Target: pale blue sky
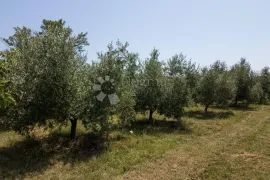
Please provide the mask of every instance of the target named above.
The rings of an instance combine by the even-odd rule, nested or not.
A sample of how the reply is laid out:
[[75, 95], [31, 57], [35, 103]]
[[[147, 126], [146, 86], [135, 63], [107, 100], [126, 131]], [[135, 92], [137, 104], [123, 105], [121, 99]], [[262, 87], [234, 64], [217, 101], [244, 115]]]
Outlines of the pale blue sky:
[[[96, 59], [96, 52], [104, 50], [109, 42], [119, 39], [122, 41], [128, 41], [130, 45], [129, 50], [134, 52], [138, 52], [143, 60], [146, 58], [154, 46], [161, 51], [160, 59], [165, 60], [177, 53], [182, 52], [194, 61], [202, 65], [208, 65], [218, 59], [226, 61], [230, 65], [234, 64], [242, 57], [246, 57], [256, 71], [267, 65], [270, 66], [270, 0], [184, 0], [116, 0], [112, 1], [98, 0], [78, 0], [68, 1], [61, 0], [57, 1], [49, 0], [44, 1], [30, 0], [25, 1], [17, 0], [1, 0], [0, 20], [1, 24], [0, 29], [0, 37], [6, 37], [13, 34], [13, 26], [25, 26], [38, 31], [43, 19], [56, 20], [60, 18], [64, 19], [68, 25], [72, 27], [75, 32], [88, 32], [88, 38], [90, 45], [87, 49], [89, 60]], [[1, 42], [0, 49], [5, 47]]]

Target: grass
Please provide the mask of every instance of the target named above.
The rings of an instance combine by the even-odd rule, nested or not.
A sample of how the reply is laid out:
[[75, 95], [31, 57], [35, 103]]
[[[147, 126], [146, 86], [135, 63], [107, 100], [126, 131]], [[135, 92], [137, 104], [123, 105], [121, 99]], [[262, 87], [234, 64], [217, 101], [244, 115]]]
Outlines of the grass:
[[202, 107], [187, 108], [180, 128], [178, 128], [177, 123], [169, 118], [154, 113], [156, 123], [154, 127], [148, 125], [146, 120], [147, 114], [138, 114], [136, 122], [128, 129], [116, 130], [110, 133], [110, 145], [108, 150], [104, 150], [103, 147], [93, 148], [92, 143], [98, 143], [102, 140], [94, 139], [79, 123], [77, 139], [71, 142], [67, 139], [69, 127], [54, 131], [48, 136], [43, 130], [45, 138], [28, 139], [11, 131], [4, 130], [0, 132], [0, 179], [106, 179], [121, 179], [125, 178], [134, 179], [204, 179], [270, 179], [269, 171], [270, 167], [270, 134], [270, 122], [267, 118], [270, 114], [269, 107], [252, 106], [249, 110], [212, 108], [208, 114], [201, 113]]

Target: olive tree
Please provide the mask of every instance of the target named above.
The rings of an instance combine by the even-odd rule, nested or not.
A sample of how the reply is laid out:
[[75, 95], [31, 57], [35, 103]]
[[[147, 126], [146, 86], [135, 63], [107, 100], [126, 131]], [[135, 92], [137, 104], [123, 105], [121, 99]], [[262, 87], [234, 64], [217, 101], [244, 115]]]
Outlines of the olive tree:
[[173, 56], [166, 62], [168, 62], [166, 68], [166, 76], [172, 78], [177, 78], [175, 77], [181, 78], [185, 85], [184, 87], [187, 89], [187, 94], [184, 94], [187, 96], [188, 104], [192, 104], [193, 100], [194, 101], [196, 94], [195, 90], [199, 79], [199, 67], [194, 63], [190, 60], [187, 60], [186, 56], [181, 53]]
[[180, 121], [182, 114], [183, 116], [184, 109], [188, 104], [188, 87], [185, 78], [181, 77], [182, 76], [179, 76], [175, 77], [168, 77], [166, 78], [166, 82], [162, 87], [162, 97], [160, 105], [158, 111], [161, 114], [163, 114], [168, 117], [172, 117], [179, 121]]
[[135, 76], [136, 67], [137, 55], [133, 53], [130, 53], [127, 51], [128, 43], [123, 44], [118, 40], [115, 47], [112, 42], [108, 45], [108, 49], [104, 52], [98, 53], [98, 61], [95, 62], [95, 73], [95, 81], [94, 90], [95, 100], [93, 106], [90, 110], [89, 115], [90, 121], [95, 121], [94, 125], [95, 125], [94, 129], [106, 138], [110, 129], [110, 124], [109, 119], [113, 114], [119, 115], [121, 125], [129, 125], [131, 121], [135, 120], [135, 114], [134, 105], [135, 107], [134, 91], [130, 85], [125, 83], [125, 78], [129, 79]]
[[261, 99], [260, 101], [261, 103], [265, 103], [269, 98], [270, 100], [270, 73], [269, 69], [270, 71], [269, 67], [264, 67], [261, 71], [260, 77], [259, 79], [261, 80], [259, 80], [261, 84], [263, 90], [263, 94]]
[[254, 82], [254, 84], [251, 89], [250, 92], [248, 99], [248, 103], [260, 103], [264, 95], [264, 91], [262, 85], [260, 81], [256, 81], [258, 82]]
[[146, 60], [141, 68], [142, 68], [138, 78], [139, 78], [138, 83], [136, 87], [136, 107], [138, 111], [149, 111], [149, 121], [152, 125], [154, 122], [153, 117], [153, 113], [159, 108], [162, 98], [162, 91], [160, 83], [162, 81], [163, 75], [163, 71], [162, 64], [159, 60], [159, 52], [157, 49], [153, 49], [153, 50], [150, 54], [150, 58], [146, 59]]
[[235, 79], [236, 87], [237, 89], [234, 102], [234, 105], [237, 106], [239, 100], [240, 101], [244, 101], [248, 102], [249, 97], [250, 93], [253, 83], [252, 70], [250, 65], [246, 60], [245, 58], [241, 58], [239, 62], [232, 67], [231, 72], [233, 75]]
[[85, 58], [83, 58], [83, 52], [84, 46], [88, 44], [86, 37], [87, 33], [82, 33], [74, 35], [71, 28], [65, 26], [65, 22], [61, 20], [57, 21], [53, 21], [43, 20], [40, 31], [33, 31], [27, 27], [19, 28], [15, 28], [15, 34], [3, 40], [10, 46], [11, 50], [16, 50], [16, 54], [13, 56], [14, 62], [10, 69], [9, 78], [14, 84], [15, 91], [14, 96], [17, 103], [10, 110], [8, 114], [11, 127], [19, 132], [27, 134], [29, 129], [38, 124], [46, 125], [46, 120], [54, 119], [58, 123], [64, 124], [69, 119], [73, 127], [71, 135], [72, 139], [75, 135], [74, 130], [75, 122], [79, 117], [81, 109], [73, 105], [79, 103], [78, 99], [82, 99], [81, 88], [82, 81], [81, 74], [83, 70]]
[[211, 104], [222, 105], [228, 105], [231, 101], [235, 94], [235, 88], [233, 78], [232, 78], [227, 70], [225, 62], [216, 61], [215, 63], [208, 68], [206, 67], [202, 69], [201, 77], [200, 78], [197, 88], [197, 95], [196, 97], [198, 102], [205, 106], [205, 112], [207, 112], [209, 107]]
[[9, 66], [12, 62], [12, 59], [10, 59], [10, 55], [14, 54], [16, 52], [14, 51], [9, 52], [7, 51], [0, 51], [0, 110], [2, 113], [5, 109], [11, 105], [15, 104], [15, 101], [12, 95], [12, 88], [11, 83], [8, 79], [7, 75], [9, 71]]
[[196, 86], [198, 73], [197, 69], [196, 64], [192, 63], [190, 59], [189, 62], [184, 55], [182, 53], [172, 56], [167, 62], [165, 75], [163, 79], [162, 87], [162, 97], [161, 104], [159, 108], [159, 113], [167, 116], [177, 118], [175, 119], [180, 120], [182, 115], [184, 111], [184, 107], [188, 106], [192, 99], [194, 95], [194, 90]]

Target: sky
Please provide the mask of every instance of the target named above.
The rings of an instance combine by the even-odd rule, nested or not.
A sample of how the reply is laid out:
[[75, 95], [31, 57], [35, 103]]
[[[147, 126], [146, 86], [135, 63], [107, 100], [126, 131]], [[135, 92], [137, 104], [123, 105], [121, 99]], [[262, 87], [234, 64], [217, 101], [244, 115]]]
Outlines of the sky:
[[[184, 54], [193, 61], [201, 65], [209, 65], [217, 60], [226, 61], [229, 67], [239, 61], [241, 57], [245, 57], [250, 63], [254, 70], [259, 70], [266, 66], [270, 66], [270, 0], [150, 0], [72, 0], [48, 0], [44, 1], [30, 0], [25, 1], [17, 0], [1, 0], [0, 21], [0, 37], [6, 38], [14, 33], [13, 27], [19, 27], [26, 26], [38, 32], [43, 19], [54, 20], [63, 19], [77, 34], [81, 32], [88, 32], [88, 40], [90, 44], [86, 49], [89, 61], [97, 59], [96, 52], [105, 51], [107, 44], [118, 39], [123, 42], [127, 41], [130, 45], [128, 51], [139, 53], [141, 60], [147, 58], [154, 47], [160, 50], [160, 60], [166, 60], [174, 55], [182, 52]], [[1, 50], [6, 48], [4, 44], [0, 43]]]

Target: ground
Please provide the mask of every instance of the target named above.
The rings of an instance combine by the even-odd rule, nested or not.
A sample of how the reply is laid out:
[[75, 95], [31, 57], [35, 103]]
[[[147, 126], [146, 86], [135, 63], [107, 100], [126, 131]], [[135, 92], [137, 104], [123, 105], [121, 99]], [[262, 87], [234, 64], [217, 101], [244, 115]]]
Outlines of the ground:
[[[201, 112], [202, 108], [192, 108], [188, 109], [184, 117], [180, 129], [178, 124], [168, 118], [155, 114], [157, 120], [154, 127], [147, 125], [144, 120], [144, 115], [138, 115], [138, 122], [129, 129], [121, 130], [116, 130], [110, 134], [110, 145], [108, 150], [97, 153], [88, 149], [87, 153], [72, 147], [77, 147], [76, 141], [71, 144], [66, 142], [64, 137], [58, 139], [53, 141], [39, 139], [34, 140], [30, 140], [16, 134], [15, 132], [2, 130], [0, 138], [0, 179], [76, 179], [234, 179], [270, 179], [270, 106], [256, 106], [247, 110], [239, 109], [223, 109], [211, 108], [210, 113], [206, 115]], [[84, 130], [79, 130], [79, 137], [84, 133]], [[65, 129], [58, 133], [58, 136], [65, 133]]]

